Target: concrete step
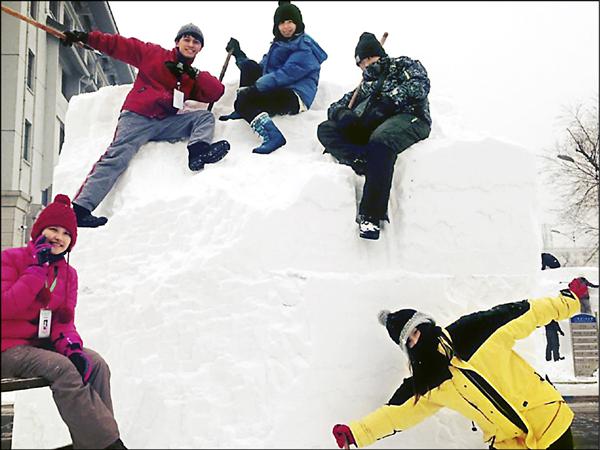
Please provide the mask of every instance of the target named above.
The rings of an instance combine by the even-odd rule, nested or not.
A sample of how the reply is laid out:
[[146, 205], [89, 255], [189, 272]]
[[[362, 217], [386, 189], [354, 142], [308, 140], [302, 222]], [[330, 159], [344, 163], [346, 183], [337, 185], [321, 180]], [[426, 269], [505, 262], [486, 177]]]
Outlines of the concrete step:
[[580, 342], [577, 342], [573, 343], [573, 348], [576, 349], [585, 349], [595, 350], [599, 349], [597, 343]]

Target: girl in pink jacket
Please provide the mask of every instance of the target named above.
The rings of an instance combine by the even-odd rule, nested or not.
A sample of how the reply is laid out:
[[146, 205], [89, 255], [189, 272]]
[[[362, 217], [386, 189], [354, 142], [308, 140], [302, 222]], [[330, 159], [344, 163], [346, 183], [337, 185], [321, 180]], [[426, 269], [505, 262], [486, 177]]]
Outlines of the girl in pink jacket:
[[77, 238], [77, 220], [69, 198], [65, 195], [59, 194], [40, 214], [32, 228], [30, 241], [26, 247], [12, 248], [2, 251], [1, 258], [2, 283], [1, 288], [1, 377], [42, 377], [48, 380], [56, 405], [72, 436], [74, 448], [109, 448], [120, 449], [126, 448], [120, 439], [118, 427], [114, 418], [110, 389], [110, 372], [108, 366], [99, 354], [85, 347], [74, 323], [75, 309], [77, 301], [77, 271], [68, 264], [68, 255], [75, 245]]

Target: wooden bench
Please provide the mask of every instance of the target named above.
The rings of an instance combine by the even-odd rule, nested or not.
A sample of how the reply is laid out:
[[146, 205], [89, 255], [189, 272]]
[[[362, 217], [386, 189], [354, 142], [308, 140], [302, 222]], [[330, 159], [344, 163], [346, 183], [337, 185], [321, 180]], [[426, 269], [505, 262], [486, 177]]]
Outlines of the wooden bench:
[[[7, 392], [23, 390], [49, 386], [49, 382], [45, 379], [40, 377], [33, 377], [29, 378], [1, 378], [1, 393]], [[14, 414], [14, 406], [11, 404], [2, 404], [1, 411], [1, 449], [12, 449], [12, 434]]]
[[6, 392], [22, 390], [48, 386], [50, 385], [48, 381], [41, 377], [32, 377], [28, 378], [1, 378], [1, 392]]

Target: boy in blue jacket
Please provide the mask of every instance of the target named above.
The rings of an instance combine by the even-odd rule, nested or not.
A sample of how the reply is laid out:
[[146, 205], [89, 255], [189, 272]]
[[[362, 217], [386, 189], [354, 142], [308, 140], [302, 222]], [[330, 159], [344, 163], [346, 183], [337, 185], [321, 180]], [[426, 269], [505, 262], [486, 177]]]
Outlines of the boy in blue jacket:
[[226, 47], [227, 52], [231, 51], [236, 60], [236, 64], [240, 70], [240, 85], [234, 105], [235, 111], [228, 115], [220, 117], [220, 120], [244, 118], [251, 127], [263, 140], [261, 145], [253, 149], [253, 153], [268, 154], [286, 144], [286, 139], [273, 122], [270, 115], [298, 114], [309, 109], [316, 95], [318, 84], [321, 64], [327, 59], [327, 55], [317, 42], [304, 32], [305, 28], [299, 8], [289, 2], [279, 2], [279, 7], [275, 10], [273, 31], [274, 37], [268, 52], [259, 63], [248, 58], [240, 48], [240, 43], [232, 37]]

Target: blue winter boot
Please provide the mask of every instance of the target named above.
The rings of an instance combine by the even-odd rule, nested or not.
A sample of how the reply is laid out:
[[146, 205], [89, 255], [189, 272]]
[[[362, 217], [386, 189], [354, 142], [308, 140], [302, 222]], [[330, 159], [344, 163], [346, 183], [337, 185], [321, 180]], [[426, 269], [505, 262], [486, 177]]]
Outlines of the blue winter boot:
[[262, 112], [252, 120], [250, 124], [251, 128], [261, 137], [263, 138], [263, 143], [258, 147], [253, 149], [253, 153], [268, 154], [286, 144], [286, 140], [280, 131], [266, 112]]

